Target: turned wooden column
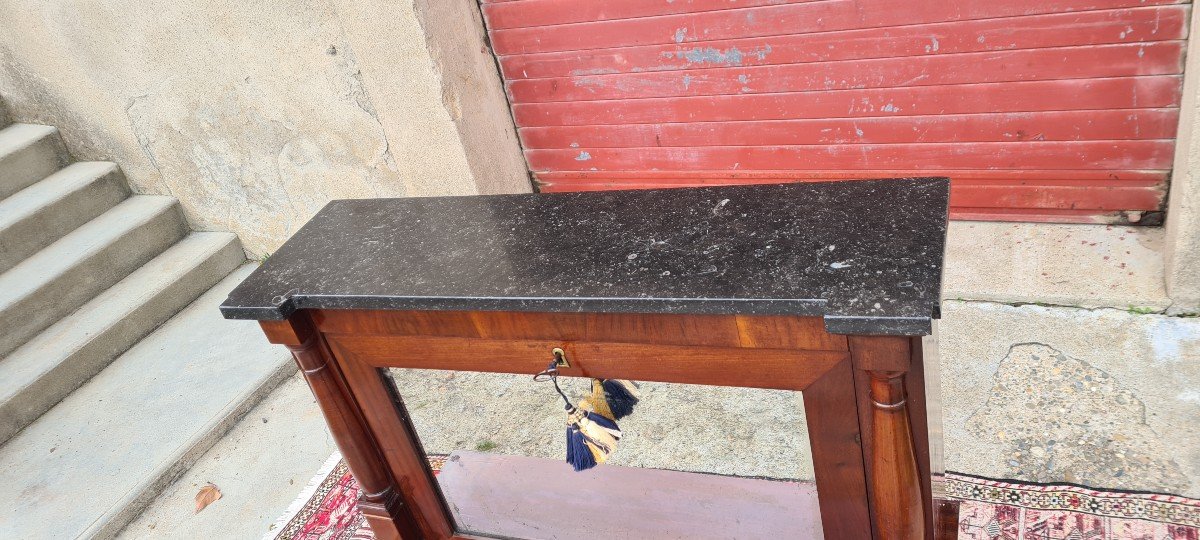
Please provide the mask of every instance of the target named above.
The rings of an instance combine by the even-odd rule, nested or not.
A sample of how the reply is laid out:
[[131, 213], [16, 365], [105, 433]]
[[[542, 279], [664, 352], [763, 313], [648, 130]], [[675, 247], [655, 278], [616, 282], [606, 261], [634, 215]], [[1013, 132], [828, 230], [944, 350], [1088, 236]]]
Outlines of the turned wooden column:
[[906, 403], [904, 372], [888, 371], [869, 371], [872, 426], [870, 439], [873, 455], [869, 468], [872, 479], [870, 502], [875, 511], [876, 529], [881, 540], [898, 539], [920, 539], [925, 537], [920, 485], [912, 435]]
[[906, 391], [906, 376], [912, 364], [912, 351], [909, 338], [884, 336], [851, 336], [849, 340], [853, 363], [857, 372], [856, 392], [859, 396], [859, 419], [865, 442], [864, 455], [868, 462], [868, 491], [874, 535], [878, 540], [919, 540], [927, 538], [925, 505]]
[[291, 352], [315, 396], [330, 429], [332, 435], [347, 464], [362, 490], [358, 505], [378, 540], [416, 539], [421, 537], [416, 521], [404, 504], [372, 436], [358, 412], [358, 408], [332, 358], [327, 345], [306, 314], [299, 313], [284, 321], [259, 321], [270, 342], [285, 345]]

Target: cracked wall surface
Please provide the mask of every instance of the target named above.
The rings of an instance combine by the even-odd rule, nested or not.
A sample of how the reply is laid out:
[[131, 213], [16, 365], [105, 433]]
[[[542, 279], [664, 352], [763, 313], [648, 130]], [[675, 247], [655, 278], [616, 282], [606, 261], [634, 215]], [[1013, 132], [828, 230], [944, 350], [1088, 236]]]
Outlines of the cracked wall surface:
[[[330, 199], [341, 198], [420, 196], [527, 191], [531, 188], [516, 145], [489, 144], [488, 153], [513, 152], [520, 167], [494, 165], [485, 178], [473, 170], [462, 130], [481, 129], [456, 124], [443, 99], [443, 82], [412, 3], [347, 0], [293, 0], [254, 4], [223, 1], [206, 3], [60, 0], [50, 1], [0, 0], [0, 92], [15, 120], [57, 125], [76, 158], [117, 161], [137, 192], [177, 196], [194, 228], [237, 232], [252, 258], [269, 254]], [[506, 125], [485, 125], [493, 140], [502, 138]]]

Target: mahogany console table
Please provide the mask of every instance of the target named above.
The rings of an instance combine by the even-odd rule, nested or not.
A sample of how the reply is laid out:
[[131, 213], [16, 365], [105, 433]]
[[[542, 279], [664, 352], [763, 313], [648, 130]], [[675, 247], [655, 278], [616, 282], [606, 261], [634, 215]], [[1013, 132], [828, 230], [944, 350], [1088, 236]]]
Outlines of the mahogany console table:
[[[554, 348], [564, 349], [569, 365], [559, 368], [562, 375], [777, 389], [802, 391], [811, 442], [819, 515], [779, 515], [787, 524], [817, 519], [826, 539], [932, 539], [934, 527], [921, 340], [938, 316], [949, 183], [944, 177], [610, 192], [332, 201], [229, 296], [221, 308], [226, 318], [258, 320], [271, 342], [288, 346], [306, 376], [347, 463], [364, 490], [360, 505], [378, 539], [486, 538], [491, 531], [462, 529], [427, 465], [417, 436], [386, 367], [534, 374], [545, 368]], [[567, 499], [547, 513], [596, 512]], [[611, 531], [575, 531], [575, 536], [628, 537]], [[565, 463], [537, 474], [576, 475]], [[648, 499], [633, 506], [652, 516], [658, 503]], [[618, 516], [614, 526], [643, 518], [636, 512]]]

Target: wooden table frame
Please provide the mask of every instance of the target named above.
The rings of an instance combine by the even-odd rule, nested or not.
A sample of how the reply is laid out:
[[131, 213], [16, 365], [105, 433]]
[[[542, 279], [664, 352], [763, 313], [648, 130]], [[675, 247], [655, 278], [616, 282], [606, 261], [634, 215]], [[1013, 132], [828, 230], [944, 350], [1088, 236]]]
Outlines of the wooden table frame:
[[822, 525], [826, 540], [934, 538], [933, 503], [931, 495], [928, 434], [920, 337], [896, 336], [843, 336], [826, 333], [822, 319], [814, 317], [727, 315], [327, 310], [300, 310], [284, 321], [259, 321], [270, 342], [288, 346], [314, 393], [336, 442], [363, 491], [359, 506], [379, 540], [477, 538], [457, 530], [400, 397], [384, 368], [415, 368], [524, 374], [531, 375], [545, 368], [555, 347], [563, 348], [572, 367], [560, 369], [561, 375], [803, 391]]

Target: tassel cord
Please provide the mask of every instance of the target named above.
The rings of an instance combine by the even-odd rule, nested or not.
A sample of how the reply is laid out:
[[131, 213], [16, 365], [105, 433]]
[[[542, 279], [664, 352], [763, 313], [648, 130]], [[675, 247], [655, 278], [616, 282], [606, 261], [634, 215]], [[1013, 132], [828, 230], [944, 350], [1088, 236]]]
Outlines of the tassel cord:
[[561, 389], [557, 381], [558, 372], [556, 367], [557, 365], [557, 358], [549, 364], [548, 368], [534, 377], [536, 381], [544, 381], [548, 376], [556, 391], [562, 398], [565, 404], [565, 410], [570, 411], [575, 408], [572, 405], [570, 400]]

